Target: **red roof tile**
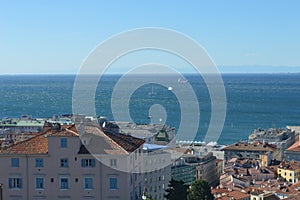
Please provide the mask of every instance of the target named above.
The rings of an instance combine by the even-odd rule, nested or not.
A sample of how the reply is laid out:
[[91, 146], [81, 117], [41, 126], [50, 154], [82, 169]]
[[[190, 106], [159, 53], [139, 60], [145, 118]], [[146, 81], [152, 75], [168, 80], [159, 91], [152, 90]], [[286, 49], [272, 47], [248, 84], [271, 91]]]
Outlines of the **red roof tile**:
[[285, 151], [289, 151], [300, 152], [300, 141], [298, 141], [295, 143], [290, 147]]
[[48, 151], [48, 142], [45, 132], [34, 137], [29, 139], [15, 144], [5, 149], [0, 151], [1, 154], [46, 154]]
[[105, 134], [118, 144], [124, 149], [128, 152], [132, 152], [134, 151], [141, 146], [141, 145], [145, 143], [145, 141], [141, 139], [133, 137], [129, 135], [121, 134], [116, 134], [107, 132]]
[[[17, 143], [5, 149], [0, 151], [1, 154], [44, 154], [48, 153], [48, 141], [47, 137], [80, 137], [76, 130], [76, 126], [69, 126], [68, 128], [58, 131], [56, 130], [46, 129], [44, 133], [39, 134], [36, 136], [27, 140]], [[103, 151], [109, 154], [122, 153], [130, 153], [134, 151], [141, 146], [144, 142], [144, 140], [140, 139], [128, 135], [109, 133], [111, 132], [104, 133], [96, 126], [85, 129], [93, 132], [103, 140], [106, 146], [105, 149], [103, 146]], [[86, 149], [78, 146], [80, 154], [80, 150], [84, 151], [85, 154], [90, 152]]]
[[278, 167], [280, 169], [288, 169], [293, 170], [300, 169], [300, 162], [298, 161], [293, 161], [287, 162], [289, 161], [283, 161], [283, 163], [282, 161]]

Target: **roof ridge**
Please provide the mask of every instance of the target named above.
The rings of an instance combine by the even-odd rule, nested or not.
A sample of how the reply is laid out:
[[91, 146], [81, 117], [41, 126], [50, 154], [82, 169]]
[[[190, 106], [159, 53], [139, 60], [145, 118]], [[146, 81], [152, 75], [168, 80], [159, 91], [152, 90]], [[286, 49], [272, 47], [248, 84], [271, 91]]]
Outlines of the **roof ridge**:
[[66, 131], [71, 133], [77, 136], [80, 136], [80, 134], [74, 131], [70, 130], [71, 127], [65, 129]]

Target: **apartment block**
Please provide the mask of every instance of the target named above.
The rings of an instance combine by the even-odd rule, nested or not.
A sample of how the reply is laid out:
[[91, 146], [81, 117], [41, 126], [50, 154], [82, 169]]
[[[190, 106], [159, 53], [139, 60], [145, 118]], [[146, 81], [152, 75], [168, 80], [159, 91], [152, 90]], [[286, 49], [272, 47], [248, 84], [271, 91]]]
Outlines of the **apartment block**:
[[278, 176], [282, 177], [282, 178], [291, 183], [295, 183], [299, 181], [300, 177], [300, 162], [293, 161], [289, 162], [284, 161], [278, 166], [277, 171]]
[[[122, 171], [118, 170], [119, 166], [137, 167], [144, 140], [122, 135], [111, 135], [103, 133], [97, 126], [84, 127], [85, 132], [84, 141], [78, 133], [74, 125], [67, 128], [61, 128], [49, 129], [42, 133], [32, 138], [14, 145], [5, 149], [0, 152], [0, 184], [2, 184], [2, 191], [3, 199], [10, 200], [58, 199], [62, 200], [105, 199], [141, 199], [143, 194], [144, 186], [144, 178], [142, 174], [138, 173], [134, 170], [129, 171]], [[88, 146], [92, 146], [99, 148], [99, 154], [94, 154]], [[97, 140], [87, 136], [89, 135], [97, 136]]]

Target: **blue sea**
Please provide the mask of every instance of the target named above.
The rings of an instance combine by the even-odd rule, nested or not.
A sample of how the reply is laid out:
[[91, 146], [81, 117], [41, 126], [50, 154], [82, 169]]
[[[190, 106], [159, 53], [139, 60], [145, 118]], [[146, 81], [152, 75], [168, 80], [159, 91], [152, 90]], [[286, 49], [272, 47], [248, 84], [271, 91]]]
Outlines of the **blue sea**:
[[[271, 128], [269, 127], [281, 128], [290, 125], [300, 125], [300, 74], [222, 74], [225, 87], [227, 100], [227, 112], [224, 127], [220, 138], [218, 144], [229, 144], [241, 140], [247, 139], [249, 134], [256, 128]], [[58, 115], [72, 113], [72, 94], [75, 75], [1, 75], [0, 80], [0, 117], [19, 117], [23, 114], [31, 115], [34, 117], [50, 117], [54, 115]], [[157, 84], [146, 84], [135, 91], [131, 96], [129, 103], [130, 114], [135, 123], [149, 123], [149, 110], [152, 105], [157, 104], [161, 104], [165, 109], [167, 113], [167, 117], [166, 124], [178, 128], [180, 121], [180, 106], [176, 97], [172, 91], [166, 92], [166, 88]], [[195, 140], [203, 140], [210, 122], [211, 112], [211, 104], [208, 90], [201, 76], [186, 73], [185, 77], [191, 85], [195, 92], [198, 100], [201, 117], [197, 134]], [[111, 110], [111, 96], [116, 83], [120, 77], [119, 75], [106, 75], [100, 79], [96, 94], [95, 103], [98, 116], [107, 116], [109, 120], [114, 120]], [[159, 77], [166, 79], [175, 79], [175, 77], [165, 75], [167, 77]]]

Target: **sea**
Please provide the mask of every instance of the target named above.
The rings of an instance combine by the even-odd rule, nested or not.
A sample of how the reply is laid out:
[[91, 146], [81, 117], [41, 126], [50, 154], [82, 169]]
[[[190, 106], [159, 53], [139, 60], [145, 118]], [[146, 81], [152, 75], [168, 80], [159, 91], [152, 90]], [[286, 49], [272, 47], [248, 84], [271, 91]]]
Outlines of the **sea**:
[[[285, 74], [223, 74], [222, 77], [224, 83], [226, 95], [226, 115], [224, 124], [218, 144], [230, 144], [240, 140], [246, 140], [253, 130], [259, 128], [283, 128], [289, 125], [300, 125], [300, 73], [287, 73]], [[74, 83], [76, 79], [76, 75], [0, 75], [0, 118], [9, 117], [19, 117], [24, 114], [29, 115], [35, 118], [47, 118], [57, 115], [70, 114], [73, 112], [72, 107], [72, 98]], [[159, 79], [170, 83], [169, 87], [163, 86], [157, 83], [149, 83], [138, 87], [130, 96], [128, 110], [133, 121], [138, 124], [147, 124], [151, 122], [151, 117], [148, 110], [154, 105], [160, 105], [165, 109], [166, 115], [165, 124], [179, 129], [181, 118], [181, 109], [180, 104], [171, 84], [177, 82], [177, 77], [166, 75], [161, 75]], [[200, 113], [199, 127], [195, 135], [195, 141], [202, 141], [204, 138], [209, 126], [211, 118], [211, 100], [209, 91], [206, 84], [200, 75], [192, 74], [184, 74], [185, 81], [180, 84], [190, 84], [196, 95], [196, 101], [198, 101]], [[105, 75], [99, 80], [95, 94], [95, 108], [97, 116], [105, 116], [110, 120], [114, 121], [114, 116], [112, 113], [112, 94], [115, 87], [121, 77], [120, 75]], [[135, 84], [135, 76], [127, 84]], [[193, 118], [187, 123], [194, 123]]]

